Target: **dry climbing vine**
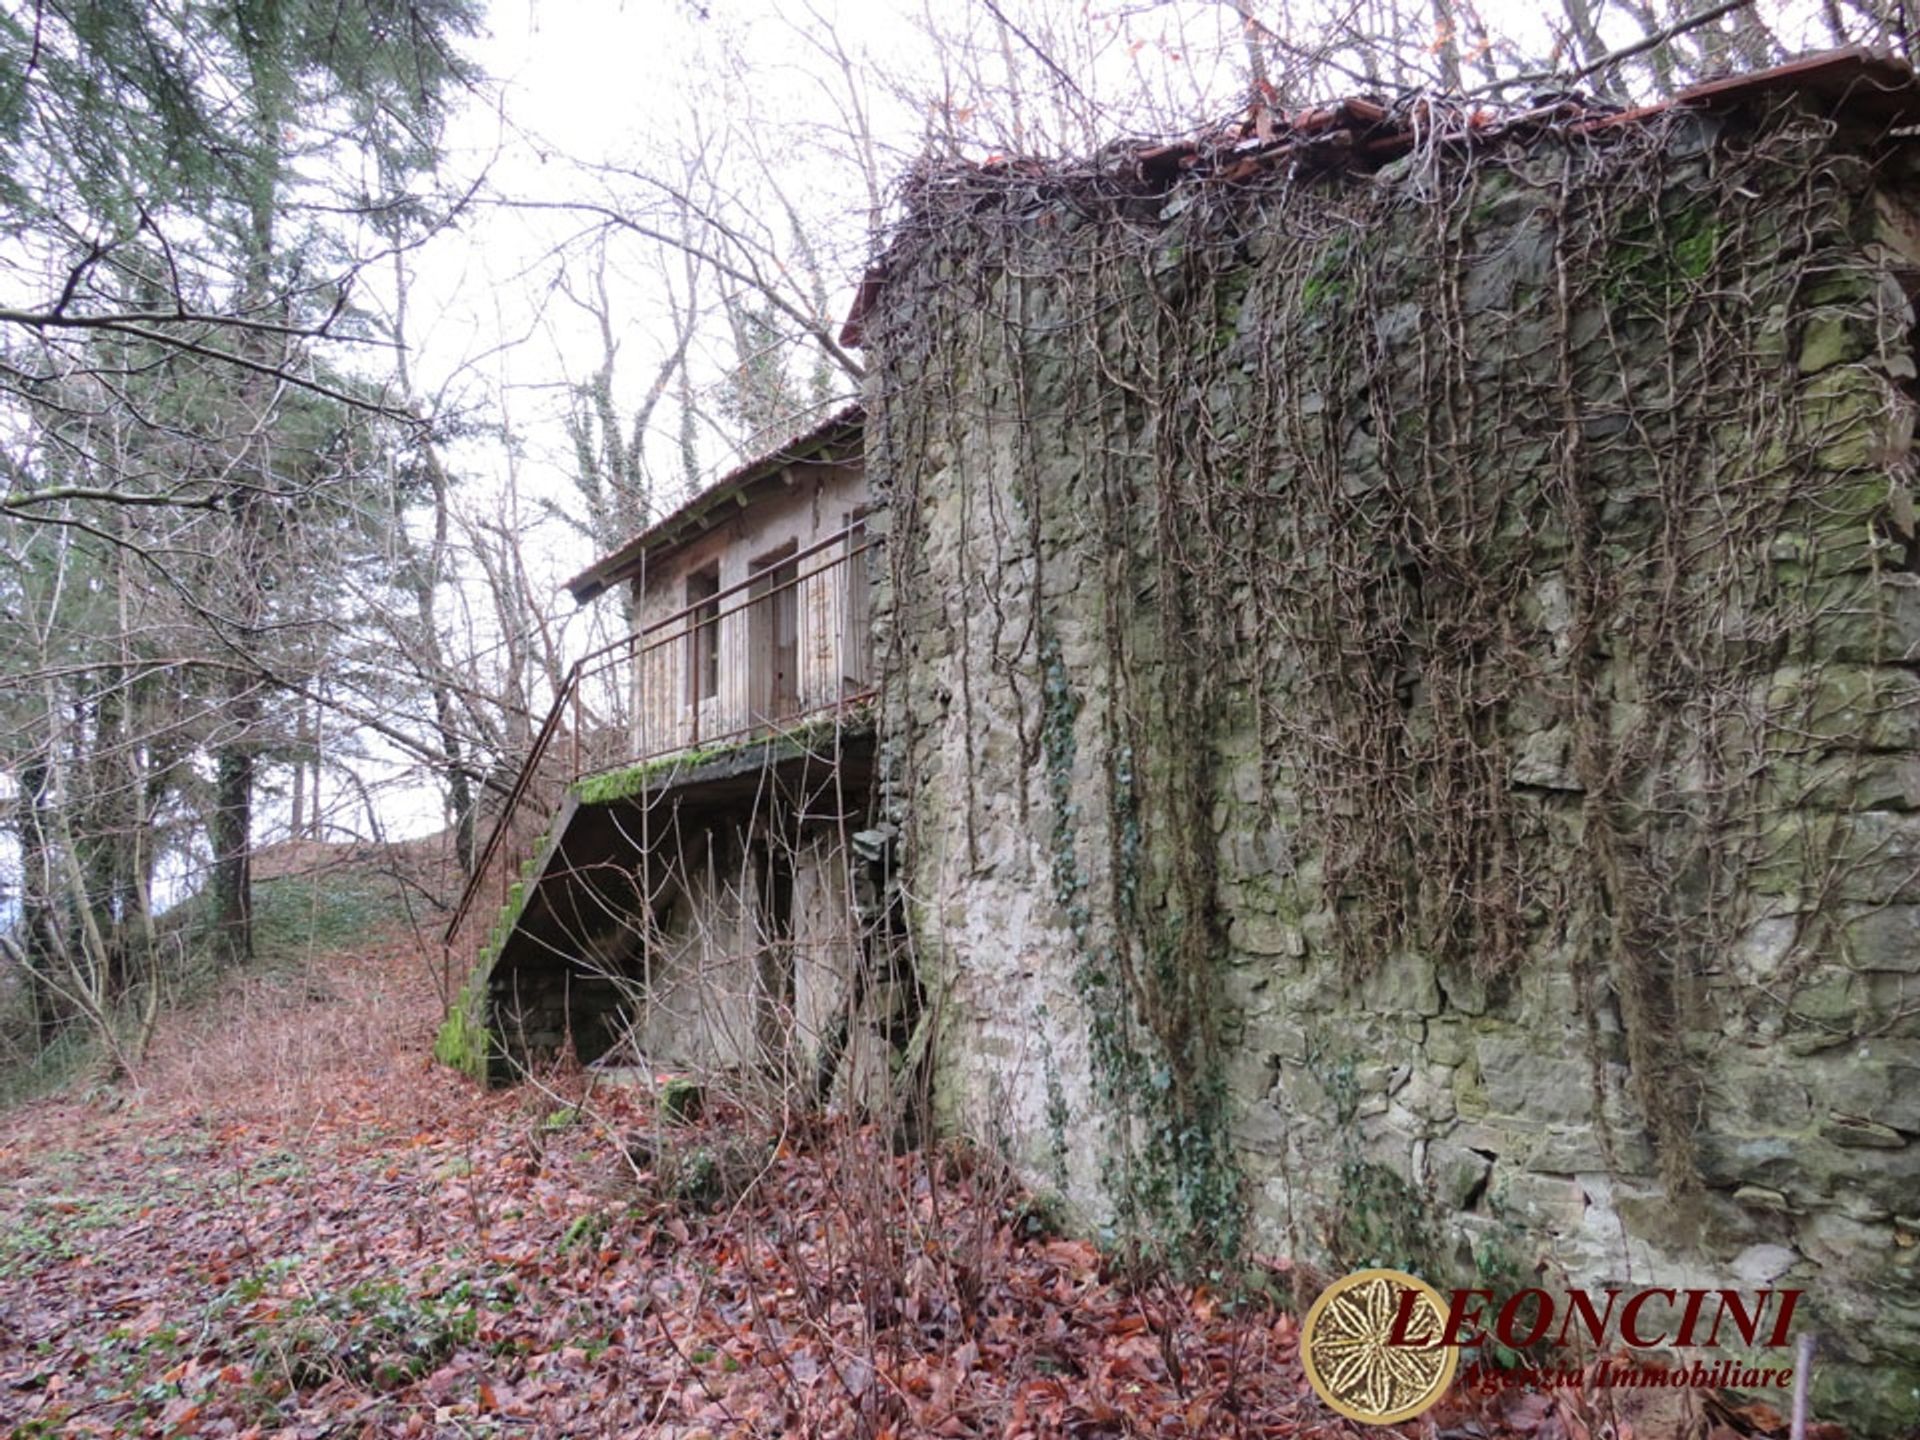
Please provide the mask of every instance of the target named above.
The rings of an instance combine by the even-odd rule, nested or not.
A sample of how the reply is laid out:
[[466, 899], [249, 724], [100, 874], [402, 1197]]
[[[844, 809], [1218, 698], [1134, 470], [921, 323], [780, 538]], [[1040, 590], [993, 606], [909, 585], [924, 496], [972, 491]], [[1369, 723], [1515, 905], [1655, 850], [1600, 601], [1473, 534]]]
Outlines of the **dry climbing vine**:
[[[1888, 513], [1887, 436], [1912, 373], [1904, 296], [1888, 297], [1860, 245], [1872, 147], [1833, 146], [1833, 123], [1786, 109], [1769, 117], [1662, 116], [1628, 125], [1427, 132], [1383, 172], [1312, 177], [1283, 162], [1252, 176], [1179, 182], [1126, 164], [949, 171], [921, 178], [887, 260], [886, 297], [872, 321], [876, 474], [893, 499], [894, 676], [935, 643], [908, 623], [952, 636], [949, 694], [895, 691], [890, 721], [900, 794], [964, 796], [964, 816], [914, 815], [921, 853], [952, 853], [935, 829], [962, 822], [977, 867], [976, 819], [994, 806], [1039, 804], [1048, 885], [1073, 945], [1092, 1061], [1125, 1171], [1114, 1186], [1168, 1233], [1232, 1232], [1237, 1212], [1222, 1074], [1234, 1027], [1222, 991], [1221, 816], [1236, 816], [1223, 758], [1251, 731], [1262, 779], [1251, 808], [1292, 837], [1298, 868], [1277, 877], [1352, 978], [1407, 950], [1499, 990], [1541, 971], [1564, 978], [1589, 1038], [1598, 1124], [1623, 1114], [1647, 1132], [1669, 1183], [1689, 1184], [1704, 1061], [1731, 996], [1754, 1027], [1791, 1025], [1795, 986], [1842, 955], [1843, 900], [1863, 898], [1859, 778], [1892, 710], [1875, 588], [1882, 567], [1907, 563]], [[1792, 918], [1792, 944], [1764, 987], [1733, 985], [1728, 955], [1766, 915]], [[1011, 729], [1027, 783], [994, 794], [992, 753]], [[914, 770], [937, 754], [965, 783]], [[1867, 617], [1836, 642], [1836, 616]]]

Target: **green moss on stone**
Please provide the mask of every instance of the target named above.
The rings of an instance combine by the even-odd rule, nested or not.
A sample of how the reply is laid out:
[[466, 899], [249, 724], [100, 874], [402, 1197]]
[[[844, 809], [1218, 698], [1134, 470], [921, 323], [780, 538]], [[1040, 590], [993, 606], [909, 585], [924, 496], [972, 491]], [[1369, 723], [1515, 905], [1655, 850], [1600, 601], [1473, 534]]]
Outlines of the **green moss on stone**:
[[1711, 266], [1719, 238], [1719, 226], [1709, 218], [1698, 227], [1680, 235], [1672, 246], [1674, 268], [1678, 276], [1691, 281], [1702, 278]]
[[1602, 290], [1611, 306], [1629, 308], [1653, 318], [1666, 318], [1682, 292], [1704, 279], [1716, 260], [1724, 229], [1716, 214], [1703, 206], [1686, 207], [1660, 221], [1645, 211], [1626, 220], [1616, 232], [1608, 258], [1608, 275]]
[[516, 926], [534, 890], [540, 864], [552, 837], [544, 833], [532, 846], [490, 927], [468, 980], [456, 998], [436, 1036], [432, 1053], [437, 1060], [485, 1084], [489, 1081], [496, 1060], [504, 1053], [486, 1023], [488, 978], [506, 940]]
[[1838, 365], [1858, 360], [1869, 353], [1873, 338], [1871, 332], [1860, 320], [1845, 312], [1825, 312], [1812, 317], [1807, 321], [1796, 365], [1802, 374], [1815, 374]]
[[1920, 1364], [1871, 1366], [1850, 1366], [1822, 1371], [1817, 1367], [1812, 1388], [1816, 1414], [1862, 1418], [1887, 1427], [1871, 1433], [1893, 1434], [1910, 1433], [1907, 1427], [1920, 1425]]
[[1348, 294], [1348, 273], [1350, 262], [1350, 242], [1344, 234], [1333, 240], [1314, 264], [1302, 283], [1299, 295], [1299, 310], [1304, 315], [1312, 315], [1322, 310], [1332, 311]]
[[494, 1038], [480, 1017], [480, 998], [484, 983], [470, 982], [455, 1001], [437, 1034], [433, 1049], [434, 1059], [467, 1075], [483, 1084], [487, 1082], [491, 1059], [495, 1049]]
[[1822, 469], [1837, 471], [1871, 467], [1887, 442], [1890, 391], [1885, 380], [1859, 366], [1846, 366], [1821, 372], [1804, 386], [1801, 416], [1803, 441], [1812, 449], [1814, 464]]

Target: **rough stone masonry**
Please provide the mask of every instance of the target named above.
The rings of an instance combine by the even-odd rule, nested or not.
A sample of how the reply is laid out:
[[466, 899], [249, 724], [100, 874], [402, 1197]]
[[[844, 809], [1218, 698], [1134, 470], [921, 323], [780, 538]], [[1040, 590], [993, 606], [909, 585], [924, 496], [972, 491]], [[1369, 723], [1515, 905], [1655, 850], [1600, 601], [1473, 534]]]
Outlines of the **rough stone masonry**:
[[1836, 1403], [1877, 1434], [1920, 1419], [1920, 574], [1910, 463], [1920, 249], [1920, 149], [1833, 108], [1793, 103], [1588, 124], [1421, 131], [1384, 167], [1304, 149], [1255, 173], [1146, 172], [1130, 159], [952, 169], [921, 178], [867, 317], [869, 466], [892, 535], [879, 611], [885, 800], [902, 829], [917, 958], [937, 1017], [936, 1094], [947, 1120], [1001, 1145], [1092, 1228], [1196, 1266], [1236, 1253], [1290, 1253], [1311, 1273], [1393, 1263], [1449, 1283], [1803, 1287]]

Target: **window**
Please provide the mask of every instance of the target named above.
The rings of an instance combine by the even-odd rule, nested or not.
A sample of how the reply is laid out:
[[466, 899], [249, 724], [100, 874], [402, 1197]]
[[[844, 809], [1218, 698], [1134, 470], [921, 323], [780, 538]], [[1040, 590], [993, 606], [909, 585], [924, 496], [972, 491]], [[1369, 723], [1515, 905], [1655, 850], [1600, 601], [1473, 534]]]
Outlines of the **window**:
[[720, 587], [718, 562], [690, 575], [686, 582], [689, 634], [687, 678], [688, 704], [697, 712], [702, 702], [719, 692], [719, 634], [717, 597]]
[[849, 513], [846, 528], [846, 557], [841, 564], [842, 584], [839, 599], [841, 691], [843, 696], [857, 695], [870, 689], [870, 592], [873, 580], [874, 550], [860, 548], [866, 544], [865, 505]]

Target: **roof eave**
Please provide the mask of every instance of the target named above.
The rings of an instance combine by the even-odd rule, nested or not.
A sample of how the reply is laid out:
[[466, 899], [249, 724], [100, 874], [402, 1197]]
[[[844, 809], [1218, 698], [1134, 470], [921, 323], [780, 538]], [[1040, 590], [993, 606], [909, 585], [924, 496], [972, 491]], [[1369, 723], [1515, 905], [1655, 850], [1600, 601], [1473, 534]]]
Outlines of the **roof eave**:
[[646, 555], [677, 545], [710, 527], [714, 511], [732, 501], [736, 509], [751, 503], [744, 494], [749, 487], [797, 463], [819, 459], [842, 440], [859, 439], [864, 425], [864, 408], [856, 402], [771, 450], [749, 460], [564, 583], [577, 605], [585, 605], [631, 577]]

